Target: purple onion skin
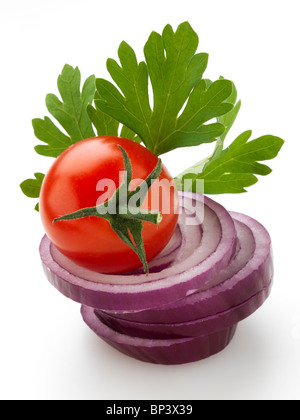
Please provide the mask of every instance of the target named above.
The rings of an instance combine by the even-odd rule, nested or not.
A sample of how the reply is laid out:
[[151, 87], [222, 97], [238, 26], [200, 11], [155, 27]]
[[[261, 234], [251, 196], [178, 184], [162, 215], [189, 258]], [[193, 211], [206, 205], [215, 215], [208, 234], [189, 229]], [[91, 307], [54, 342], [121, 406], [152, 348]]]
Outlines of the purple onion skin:
[[268, 285], [249, 299], [238, 305], [219, 313], [192, 321], [187, 322], [169, 323], [155, 323], [137, 322], [111, 317], [101, 311], [95, 310], [95, 313], [101, 321], [114, 330], [127, 335], [138, 337], [153, 339], [166, 338], [195, 337], [208, 334], [229, 328], [249, 316], [261, 306], [269, 296], [272, 288], [272, 280]]
[[220, 352], [228, 346], [232, 339], [235, 333], [237, 325], [232, 326], [223, 330], [205, 336], [190, 338], [164, 339], [158, 339], [160, 340], [133, 337], [118, 333], [108, 327], [103, 323], [99, 319], [92, 308], [82, 305], [81, 312], [83, 319], [93, 332], [111, 346], [128, 356], [144, 362], [155, 364], [170, 365], [176, 365], [194, 362], [207, 358]]
[[[221, 252], [211, 256], [207, 259], [212, 259], [212, 264], [204, 264], [205, 268], [201, 269], [196, 273], [194, 272], [171, 276], [166, 279], [156, 281], [157, 287], [144, 289], [144, 290], [134, 285], [127, 285], [119, 286], [96, 283], [77, 277], [61, 267], [53, 258], [50, 251], [51, 245], [49, 240], [45, 235], [40, 246], [40, 254], [45, 273], [50, 283], [65, 296], [79, 303], [98, 309], [112, 311], [127, 311], [151, 309], [180, 300], [193, 290], [197, 290], [203, 288], [208, 288], [210, 283], [213, 282], [216, 274], [228, 265], [236, 249], [236, 233], [234, 223], [229, 213], [222, 206], [205, 196], [205, 203], [218, 212], [224, 228], [224, 235], [220, 241]], [[196, 194], [186, 193], [187, 197], [197, 200], [200, 196]], [[184, 281], [180, 281], [183, 275], [189, 277]]]
[[[274, 273], [271, 241], [267, 231], [258, 222], [247, 216], [227, 211], [209, 198], [206, 202], [219, 211], [225, 227], [224, 234], [220, 239], [222, 253], [215, 258], [216, 252], [209, 256], [202, 268], [197, 267], [198, 272], [191, 270], [191, 276], [182, 281], [187, 272], [179, 276], [181, 282], [175, 281], [176, 275], [166, 279], [154, 281], [148, 285], [115, 285], [92, 282], [75, 276], [59, 265], [52, 257], [50, 240], [45, 236], [42, 240], [40, 247], [40, 253], [44, 270], [49, 281], [65, 296], [81, 304], [81, 312], [84, 322], [103, 340], [123, 353], [144, 362], [173, 365], [194, 362], [211, 356], [223, 350], [232, 340], [239, 322], [249, 316], [263, 304], [270, 294]], [[227, 279], [219, 275], [237, 255], [237, 233], [234, 220], [247, 225], [255, 234], [255, 251], [246, 266]], [[198, 199], [196, 194], [187, 193], [187, 197]], [[209, 266], [208, 262], [215, 262]]]
[[107, 312], [106, 316], [130, 321], [153, 323], [171, 323], [196, 320], [200, 318], [212, 315], [226, 310], [250, 298], [269, 284], [273, 277], [274, 273], [273, 255], [272, 253], [270, 236], [266, 230], [260, 223], [253, 219], [241, 214], [231, 212], [232, 216], [241, 222], [248, 225], [255, 232], [255, 236], [260, 245], [256, 251], [259, 255], [255, 267], [252, 263], [235, 274], [230, 278], [224, 278], [223, 282], [207, 290], [199, 292], [184, 298], [176, 302], [157, 308], [151, 310], [131, 312]]

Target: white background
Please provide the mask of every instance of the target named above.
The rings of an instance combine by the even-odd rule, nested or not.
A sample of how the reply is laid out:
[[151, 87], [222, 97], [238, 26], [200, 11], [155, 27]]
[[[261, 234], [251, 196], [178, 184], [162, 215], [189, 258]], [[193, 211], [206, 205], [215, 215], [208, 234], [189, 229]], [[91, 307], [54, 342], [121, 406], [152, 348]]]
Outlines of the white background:
[[[247, 1], [187, 0], [115, 1], [77, 0], [0, 0], [1, 79], [0, 101], [1, 135], [1, 197], [0, 362], [0, 399], [195, 399], [300, 399], [300, 290], [299, 267], [299, 119], [300, 77], [298, 0], [255, 0]], [[247, 129], [253, 129], [253, 139], [263, 134], [276, 134], [285, 140], [285, 145], [277, 158], [269, 163], [274, 171], [243, 194], [236, 196], [228, 195], [213, 197], [229, 209], [246, 213], [256, 218], [266, 226], [272, 236], [276, 270], [274, 287], [270, 298], [255, 314], [240, 323], [234, 340], [224, 351], [206, 360], [181, 366], [160, 366], [143, 363], [122, 355], [97, 338], [82, 321], [78, 304], [65, 298], [50, 285], [44, 276], [39, 259], [38, 248], [43, 232], [38, 213], [32, 210], [36, 201], [22, 195], [18, 184], [38, 171], [45, 172], [53, 160], [35, 154], [33, 147], [37, 142], [33, 134], [31, 119], [48, 115], [44, 102], [46, 93], [57, 93], [56, 80], [64, 64], [78, 65], [84, 79], [91, 74], [108, 77], [105, 67], [106, 57], [117, 57], [117, 46], [125, 39], [142, 58], [142, 48], [152, 30], [160, 32], [168, 22], [175, 28], [185, 20], [189, 21], [200, 38], [199, 50], [211, 54], [206, 77], [218, 78], [220, 74], [235, 81], [242, 103], [242, 108], [229, 139]], [[174, 176], [203, 157], [204, 147], [175, 151], [163, 157]]]

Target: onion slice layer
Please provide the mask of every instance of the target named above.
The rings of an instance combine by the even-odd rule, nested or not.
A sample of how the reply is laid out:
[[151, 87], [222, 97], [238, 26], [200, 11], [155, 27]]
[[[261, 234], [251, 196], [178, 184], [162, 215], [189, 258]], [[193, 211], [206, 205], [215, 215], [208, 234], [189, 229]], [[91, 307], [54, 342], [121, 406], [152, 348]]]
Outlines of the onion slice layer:
[[139, 270], [121, 275], [109, 275], [94, 272], [78, 266], [60, 253], [51, 243], [47, 236], [43, 237], [40, 247], [40, 254], [45, 273], [51, 284], [67, 297], [81, 304], [81, 313], [84, 321], [96, 334], [112, 346], [132, 357], [146, 362], [164, 364], [179, 364], [193, 362], [208, 357], [221, 351], [231, 342], [239, 322], [249, 316], [261, 306], [269, 296], [272, 286], [274, 271], [270, 236], [264, 227], [254, 219], [236, 212], [230, 212], [214, 201], [202, 195], [191, 193], [179, 193], [181, 200], [181, 212], [176, 230], [168, 246], [149, 264], [150, 272], [148, 277]]

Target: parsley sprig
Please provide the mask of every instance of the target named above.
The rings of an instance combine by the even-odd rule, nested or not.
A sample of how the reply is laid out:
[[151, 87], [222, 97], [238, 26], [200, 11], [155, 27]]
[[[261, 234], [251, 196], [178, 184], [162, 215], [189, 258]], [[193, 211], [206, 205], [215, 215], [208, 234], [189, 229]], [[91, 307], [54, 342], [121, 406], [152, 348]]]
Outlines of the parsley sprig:
[[178, 189], [188, 191], [197, 192], [197, 180], [201, 180], [205, 181], [201, 185], [205, 194], [239, 193], [246, 192], [246, 188], [256, 183], [258, 179], [255, 175], [265, 176], [272, 172], [271, 168], [259, 162], [275, 158], [278, 154], [284, 142], [281, 138], [271, 135], [265, 135], [256, 139], [250, 140], [252, 133], [251, 129], [240, 134], [228, 147], [224, 148], [224, 142], [229, 131], [236, 119], [241, 107], [241, 101], [237, 99], [237, 90], [234, 84], [232, 93], [227, 100], [233, 105], [232, 109], [227, 113], [217, 118], [218, 122], [224, 125], [225, 129], [221, 136], [216, 139], [215, 148], [212, 155], [203, 159], [175, 177], [175, 182]]
[[[47, 116], [42, 119], [33, 119], [34, 134], [43, 143], [35, 146], [35, 151], [41, 155], [55, 157], [72, 144], [85, 138], [97, 135], [119, 135], [142, 143], [157, 156], [181, 147], [196, 146], [206, 143], [216, 142], [213, 153], [204, 159], [199, 156], [197, 163], [174, 178], [178, 189], [184, 189], [184, 180], [191, 179], [190, 188], [194, 191], [197, 179], [204, 180], [204, 193], [209, 194], [236, 193], [243, 192], [258, 180], [257, 175], [268, 175], [272, 169], [261, 162], [275, 158], [283, 145], [283, 139], [273, 135], [264, 135], [250, 141], [252, 131], [246, 131], [241, 134], [225, 148], [225, 141], [241, 107], [241, 101], [237, 99], [237, 90], [233, 82], [222, 77], [214, 82], [204, 77], [208, 62], [208, 53], [198, 53], [199, 38], [188, 22], [182, 22], [175, 31], [167, 24], [160, 35], [156, 32], [151, 33], [144, 47], [144, 60], [139, 62], [133, 48], [123, 41], [119, 46], [118, 55], [119, 62], [111, 58], [107, 59], [107, 68], [112, 81], [92, 75], [86, 79], [81, 89], [81, 77], [79, 69], [65, 65], [57, 82], [61, 99], [52, 94], [46, 95], [46, 106], [53, 119]], [[44, 175], [37, 171], [32, 178], [21, 182], [21, 189], [27, 196], [38, 198]]]
[[[275, 158], [283, 144], [283, 140], [278, 137], [270, 135], [262, 136], [256, 139], [249, 141], [252, 131], [246, 131], [237, 137], [226, 149], [218, 151], [218, 158], [215, 158], [214, 154], [204, 163], [200, 162], [187, 170], [175, 178], [175, 182], [178, 189], [182, 190], [186, 190], [188, 185], [188, 191], [197, 192], [197, 180], [204, 180], [204, 194], [239, 193], [246, 192], [245, 188], [257, 183], [258, 179], [254, 174], [261, 175], [268, 175], [272, 169], [265, 165], [258, 162]], [[191, 182], [184, 182], [189, 179]]]
[[[96, 79], [96, 88], [99, 95], [95, 101], [98, 109], [118, 120], [138, 134], [147, 148], [158, 156], [176, 148], [194, 146], [215, 141], [225, 130], [224, 126], [218, 122], [211, 120], [232, 110], [232, 104], [225, 101], [232, 94], [232, 81], [221, 79], [209, 84], [202, 77], [207, 65], [208, 57], [206, 53], [196, 53], [199, 41], [198, 37], [189, 24], [185, 22], [179, 26], [175, 33], [169, 24], [164, 29], [162, 35], [152, 32], [144, 48], [145, 60], [138, 63], [134, 50], [125, 42], [121, 43], [118, 52], [120, 64], [112, 59], [107, 59], [107, 68], [116, 85], [104, 79]], [[153, 107], [151, 109], [148, 88], [150, 79], [153, 96]]]
[[57, 121], [65, 131], [65, 133], [53, 123], [49, 116], [42, 119], [37, 118], [32, 120], [35, 136], [47, 145], [35, 145], [35, 151], [39, 154], [56, 158], [68, 147], [72, 144], [85, 138], [96, 136], [95, 135], [92, 125], [87, 113], [87, 105], [93, 101], [95, 90], [95, 76], [90, 76], [84, 83], [81, 92], [80, 87], [81, 76], [78, 68], [73, 69], [70, 65], [65, 65], [57, 80], [57, 84], [61, 99], [53, 94], [46, 95], [46, 106], [49, 112]]
[[[95, 131], [99, 135], [120, 135], [124, 137], [138, 141], [138, 136], [126, 127], [122, 127], [119, 121], [114, 120], [112, 117], [96, 109], [92, 105], [94, 100], [97, 96], [95, 82], [96, 78], [93, 74], [85, 80], [81, 89], [81, 74], [79, 69], [66, 64], [63, 68], [61, 73], [58, 77], [57, 84], [61, 99], [53, 94], [46, 95], [46, 105], [47, 109], [53, 118], [46, 116], [42, 119], [36, 118], [32, 120], [35, 137], [42, 142], [33, 148], [38, 154], [49, 157], [56, 158], [71, 145], [83, 139], [96, 136]], [[40, 172], [34, 173], [34, 178], [27, 179], [20, 184], [21, 189], [26, 196], [33, 198], [39, 198], [42, 182], [45, 175]], [[34, 209], [39, 210], [38, 202]]]

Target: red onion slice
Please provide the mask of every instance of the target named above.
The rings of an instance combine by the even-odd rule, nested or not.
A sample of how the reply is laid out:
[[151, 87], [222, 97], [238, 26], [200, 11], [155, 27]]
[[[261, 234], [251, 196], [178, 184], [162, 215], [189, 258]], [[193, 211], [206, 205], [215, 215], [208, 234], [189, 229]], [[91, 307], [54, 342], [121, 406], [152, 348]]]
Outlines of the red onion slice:
[[[158, 272], [148, 275], [136, 273], [122, 275], [102, 274], [85, 268], [78, 265], [62, 254], [51, 244], [51, 252], [55, 261], [69, 272], [86, 280], [101, 283], [124, 285], [140, 284], [157, 280], [188, 270], [205, 259], [215, 251], [220, 240], [221, 232], [217, 216], [207, 205], [205, 215], [205, 222], [201, 225], [200, 218], [196, 217], [193, 225], [188, 225], [188, 222], [191, 217], [188, 209], [181, 207], [182, 211], [179, 217], [178, 226], [181, 236], [181, 242], [176, 255], [173, 260], [169, 261], [169, 267]], [[174, 241], [179, 241], [172, 236], [171, 245], [173, 246]], [[205, 235], [200, 234], [204, 229]]]
[[153, 339], [164, 338], [197, 337], [213, 333], [225, 329], [234, 325], [249, 316], [254, 312], [263, 304], [270, 294], [272, 285], [271, 279], [264, 288], [250, 298], [243, 302], [222, 312], [217, 312], [212, 315], [191, 321], [186, 322], [162, 323], [151, 323], [130, 321], [109, 316], [105, 313], [101, 311], [95, 310], [95, 313], [101, 321], [114, 330], [127, 335], [143, 338], [148, 338]]
[[265, 287], [271, 280], [274, 272], [270, 236], [264, 227], [257, 221], [247, 216], [237, 213], [231, 212], [236, 228], [238, 241], [240, 246], [236, 254], [227, 267], [216, 275], [215, 281], [216, 285], [204, 291], [199, 292], [159, 308], [135, 312], [107, 312], [106, 317], [115, 317], [138, 322], [159, 323], [172, 323], [196, 320], [200, 318], [209, 316], [226, 310], [245, 301]]
[[170, 339], [150, 339], [134, 337], [118, 333], [101, 322], [95, 313], [94, 309], [87, 306], [82, 305], [81, 312], [84, 321], [91, 329], [95, 333], [110, 345], [126, 355], [145, 362], [157, 364], [174, 365], [188, 363], [200, 360], [211, 356], [223, 350], [231, 342], [236, 330], [236, 325], [217, 332], [199, 337]]
[[[182, 245], [182, 234], [178, 224], [176, 228], [174, 233], [170, 241], [160, 254], [158, 256], [148, 263], [149, 272], [152, 273], [159, 272], [170, 266], [177, 258], [179, 252]], [[144, 274], [142, 267], [129, 273], [124, 275], [131, 275]]]
[[[104, 340], [122, 352], [130, 356], [150, 363], [177, 364], [192, 362], [208, 357], [224, 349], [230, 342], [235, 332], [238, 322], [250, 315], [262, 305], [269, 295], [271, 289], [273, 276], [273, 263], [270, 237], [264, 227], [252, 218], [234, 212], [230, 213], [214, 201], [201, 195], [190, 193], [180, 193], [182, 200], [178, 227], [169, 244], [151, 264], [152, 271], [148, 277], [138, 271], [117, 276], [95, 273], [77, 266], [57, 251], [46, 236], [41, 240], [40, 253], [45, 272], [50, 282], [66, 296], [82, 304], [81, 311], [84, 320], [90, 328]], [[198, 211], [192, 216], [192, 212], [194, 204], [198, 204]], [[186, 222], [192, 220], [198, 223], [190, 225]]]
[[[83, 278], [60, 265], [61, 261], [57, 261], [57, 255], [52, 256], [50, 240], [45, 236], [42, 240], [40, 247], [40, 253], [43, 265], [47, 278], [61, 293], [70, 298], [85, 305], [98, 309], [118, 311], [131, 310], [143, 310], [161, 306], [179, 300], [195, 291], [209, 288], [214, 283], [217, 273], [228, 265], [236, 249], [236, 230], [231, 216], [222, 206], [207, 197], [198, 194], [188, 193], [179, 193], [184, 198], [182, 206], [183, 212], [182, 217], [189, 217], [188, 213], [196, 202], [200, 207], [204, 203], [205, 215], [202, 225], [198, 224], [198, 231], [203, 229], [200, 246], [204, 248], [199, 260], [199, 250], [195, 249], [192, 254], [188, 263], [190, 267], [186, 269], [186, 261], [181, 261], [177, 268], [175, 263], [168, 268], [159, 273], [153, 273], [148, 276], [153, 276], [150, 281], [143, 281], [143, 275], [136, 276], [141, 282], [137, 284], [114, 284], [95, 282]], [[182, 242], [186, 245], [182, 247], [178, 255], [187, 255], [183, 253], [191, 252], [185, 235]], [[219, 230], [217, 240], [213, 234], [214, 242], [210, 242], [209, 235]], [[115, 276], [124, 280], [135, 276]], [[197, 213], [196, 217], [200, 218], [201, 214]], [[114, 276], [108, 276], [111, 280]], [[205, 237], [207, 242], [203, 241]], [[107, 276], [102, 274], [103, 278]]]

